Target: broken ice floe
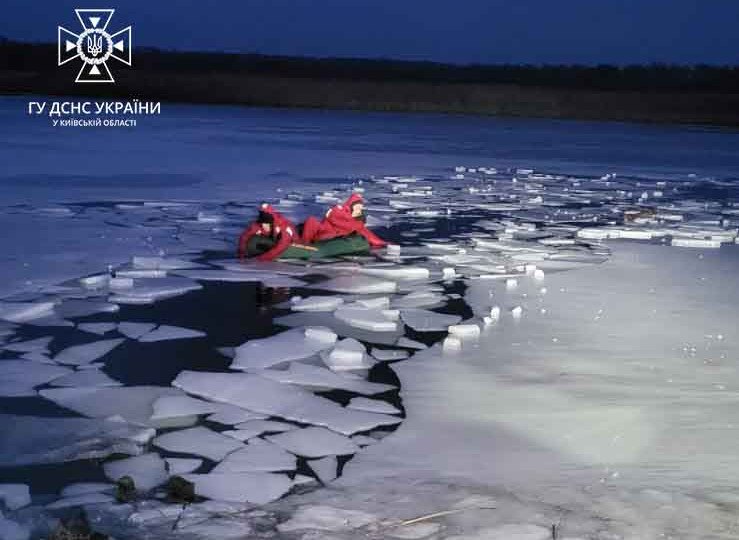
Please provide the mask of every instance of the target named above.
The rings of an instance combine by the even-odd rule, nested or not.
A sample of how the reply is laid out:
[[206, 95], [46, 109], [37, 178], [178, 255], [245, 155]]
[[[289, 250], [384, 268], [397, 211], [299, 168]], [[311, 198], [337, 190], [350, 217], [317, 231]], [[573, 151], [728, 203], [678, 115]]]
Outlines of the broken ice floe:
[[230, 454], [213, 469], [212, 473], [268, 472], [285, 471], [295, 470], [297, 463], [297, 458], [273, 443], [260, 439], [252, 439], [246, 447]]
[[[174, 426], [179, 425], [171, 419], [152, 421], [151, 417], [153, 413], [153, 403], [161, 396], [180, 396], [184, 395], [181, 391], [175, 388], [152, 386], [134, 386], [130, 387], [112, 387], [108, 388], [98, 387], [57, 388], [40, 390], [39, 395], [61, 406], [92, 418], [105, 418], [120, 416], [128, 422], [141, 426], [158, 427], [164, 424]], [[192, 422], [185, 418], [185, 425]]]
[[266, 370], [259, 372], [260, 376], [276, 381], [292, 384], [316, 391], [335, 389], [345, 390], [365, 395], [372, 395], [382, 393], [394, 389], [391, 385], [366, 381], [360, 378], [349, 377], [337, 374], [330, 370], [322, 367], [305, 364], [298, 362], [292, 362], [287, 370]]
[[247, 502], [255, 504], [265, 504], [280, 498], [292, 488], [292, 483], [286, 475], [260, 472], [229, 472], [225, 473], [195, 474], [188, 474], [183, 477], [195, 485], [195, 494], [220, 501], [239, 502]]
[[142, 455], [108, 462], [103, 465], [103, 469], [107, 477], [114, 481], [118, 481], [122, 477], [127, 476], [131, 477], [137, 490], [144, 491], [150, 490], [164, 483], [169, 476], [166, 467], [166, 463], [157, 453], [151, 452]]
[[54, 361], [61, 364], [72, 365], [77, 365], [88, 364], [97, 360], [103, 357], [125, 341], [124, 339], [112, 339], [110, 340], [103, 340], [80, 345], [71, 346], [61, 351], [54, 357]]
[[24, 360], [0, 360], [0, 397], [9, 397], [36, 396], [35, 387], [72, 373], [71, 369], [59, 366]]
[[358, 451], [358, 447], [350, 438], [321, 427], [309, 427], [266, 437], [267, 440], [292, 453], [301, 456], [317, 458], [332, 455], [341, 455], [352, 454]]
[[145, 334], [139, 338], [139, 342], [153, 342], [169, 340], [190, 339], [203, 337], [207, 334], [201, 331], [166, 325], [162, 325], [150, 332]]
[[337, 335], [327, 329], [292, 329], [267, 338], [251, 340], [236, 348], [236, 355], [231, 365], [231, 369], [248, 370], [266, 368], [294, 360], [306, 358], [326, 349], [331, 348], [336, 340]]
[[139, 454], [143, 452], [142, 446], [154, 436], [154, 430], [131, 425], [124, 422], [82, 418], [36, 417], [30, 416], [0, 415], [0, 466], [11, 466], [63, 462], [89, 458], [103, 458], [114, 453]]
[[289, 385], [285, 385], [253, 374], [199, 372], [183, 371], [172, 384], [192, 394], [216, 401], [229, 403], [257, 412], [298, 422], [324, 426], [337, 432], [349, 435], [383, 425], [391, 425], [401, 422], [398, 418], [387, 415], [348, 410], [325, 398], [317, 396], [306, 390]]
[[241, 441], [245, 441], [266, 433], [272, 433], [288, 431], [295, 428], [296, 426], [283, 422], [264, 420], [251, 420], [238, 424], [234, 428], [236, 429], [224, 433], [231, 437]]
[[197, 455], [216, 461], [220, 461], [228, 454], [243, 447], [242, 443], [231, 437], [226, 436], [202, 426], [174, 431], [158, 436], [153, 440], [153, 444], [158, 447], [169, 451]]
[[450, 315], [442, 314], [427, 310], [421, 309], [405, 309], [400, 311], [403, 322], [415, 330], [424, 332], [431, 331], [445, 331], [450, 325], [454, 325], [461, 321], [461, 316], [457, 315]]

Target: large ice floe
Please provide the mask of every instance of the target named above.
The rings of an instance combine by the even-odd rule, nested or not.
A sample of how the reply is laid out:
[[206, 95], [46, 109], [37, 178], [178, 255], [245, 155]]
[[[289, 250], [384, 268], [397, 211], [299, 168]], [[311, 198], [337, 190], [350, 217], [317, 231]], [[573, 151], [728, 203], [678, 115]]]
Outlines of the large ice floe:
[[[731, 538], [735, 535], [739, 465], [735, 429], [737, 294], [739, 198], [735, 185], [715, 180], [560, 175], [485, 166], [457, 168], [439, 177], [376, 177], [328, 191], [280, 194], [278, 208], [295, 219], [313, 205], [342, 200], [354, 189], [365, 194], [373, 223], [396, 243], [387, 248], [342, 259], [261, 263], [221, 258], [245, 221], [242, 205], [169, 201], [127, 202], [93, 209], [122, 228], [143, 228], [155, 236], [139, 256], [91, 275], [0, 299], [0, 398], [14, 413], [0, 417], [0, 468], [29, 467], [28, 481], [0, 482], [0, 538], [40, 536], [42, 517], [81, 506], [93, 528], [117, 538], [366, 538], [501, 539]], [[32, 469], [97, 458], [99, 475], [60, 486], [50, 498]], [[185, 505], [168, 502], [169, 483], [191, 485], [196, 499]], [[115, 483], [131, 478], [138, 493], [133, 502], [117, 502]], [[148, 383], [162, 369], [173, 378]]]

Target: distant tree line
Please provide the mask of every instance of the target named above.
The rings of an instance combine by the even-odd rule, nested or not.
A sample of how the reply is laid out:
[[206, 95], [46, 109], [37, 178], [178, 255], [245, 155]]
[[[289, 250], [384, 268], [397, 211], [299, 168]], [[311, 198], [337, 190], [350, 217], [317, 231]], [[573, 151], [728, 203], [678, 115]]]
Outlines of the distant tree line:
[[[603, 65], [594, 66], [572, 65], [458, 65], [421, 61], [405, 61], [381, 59], [312, 58], [213, 52], [189, 52], [171, 51], [148, 48], [137, 48], [134, 52], [134, 63], [136, 70], [157, 73], [225, 74], [342, 81], [403, 82], [459, 84], [510, 85], [529, 87], [610, 91], [739, 93], [739, 66], [717, 66], [705, 65], [685, 66], [658, 64], [625, 66]], [[0, 71], [44, 73], [56, 69], [56, 44], [26, 43], [0, 38]]]

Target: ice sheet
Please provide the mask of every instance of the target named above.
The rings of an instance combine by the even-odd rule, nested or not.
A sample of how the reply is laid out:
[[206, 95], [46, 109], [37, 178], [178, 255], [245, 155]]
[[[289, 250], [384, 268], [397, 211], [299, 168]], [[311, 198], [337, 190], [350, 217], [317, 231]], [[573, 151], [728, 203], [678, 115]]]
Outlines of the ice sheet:
[[120, 338], [116, 339], [104, 340], [78, 345], [71, 346], [59, 352], [53, 359], [60, 364], [73, 365], [81, 365], [91, 363], [103, 357], [123, 343], [125, 339]]
[[349, 435], [383, 425], [390, 425], [400, 422], [400, 419], [386, 415], [347, 410], [327, 399], [314, 395], [306, 390], [272, 381], [256, 375], [184, 371], [178, 375], [173, 384], [189, 393], [216, 401], [234, 404], [254, 411], [298, 422], [325, 426], [339, 433]]
[[28, 505], [32, 502], [28, 485], [24, 484], [7, 484], [0, 484], [0, 499], [6, 508], [12, 511]]
[[231, 369], [250, 370], [266, 368], [290, 361], [306, 358], [331, 347], [336, 339], [335, 334], [327, 332], [319, 337], [322, 339], [315, 339], [315, 334], [307, 336], [304, 329], [292, 329], [267, 338], [251, 340], [236, 348], [236, 357], [231, 365]]
[[157, 325], [153, 323], [120, 322], [117, 327], [119, 332], [130, 339], [138, 339], [154, 329]]
[[53, 379], [50, 383], [51, 386], [64, 387], [104, 387], [121, 386], [121, 383], [111, 378], [99, 369], [88, 369], [81, 371], [77, 371], [61, 377]]
[[454, 325], [461, 321], [460, 315], [452, 315], [442, 314], [427, 310], [419, 309], [405, 309], [400, 311], [403, 322], [415, 330], [424, 332], [431, 331], [446, 331], [450, 325]]
[[153, 403], [161, 396], [183, 396], [182, 392], [175, 388], [151, 386], [135, 386], [133, 387], [99, 388], [92, 387], [82, 388], [64, 388], [46, 389], [38, 392], [41, 396], [54, 402], [61, 406], [92, 418], [106, 418], [118, 415], [127, 421], [142, 426], [157, 427], [159, 421], [152, 421]]
[[0, 360], [0, 397], [13, 397], [32, 396], [36, 395], [35, 387], [64, 376], [73, 373], [71, 369], [59, 366], [24, 360]]
[[50, 418], [10, 415], [0, 415], [0, 466], [11, 466], [63, 462], [87, 458], [103, 458], [115, 452], [124, 453], [142, 453], [141, 445], [154, 435], [154, 431], [118, 422], [81, 418]]
[[157, 398], [152, 404], [153, 412], [151, 419], [153, 421], [197, 415], [215, 413], [221, 410], [221, 405], [201, 400], [184, 395], [178, 395], [176, 396], [165, 396]]
[[160, 325], [157, 329], [145, 334], [139, 338], [139, 342], [153, 342], [169, 340], [186, 339], [190, 339], [203, 337], [206, 335], [204, 332], [180, 327], [165, 325]]
[[394, 293], [397, 289], [397, 284], [393, 281], [379, 279], [369, 276], [355, 276], [341, 276], [322, 282], [314, 284], [309, 286], [313, 288], [348, 294], [377, 294]]
[[252, 439], [246, 447], [230, 454], [213, 469], [212, 473], [268, 472], [296, 470], [297, 462], [296, 457], [272, 443], [259, 439]]
[[268, 441], [294, 454], [311, 458], [339, 455], [354, 454], [360, 449], [350, 438], [321, 427], [310, 427], [290, 431], [276, 435], [272, 435], [265, 437]]
[[259, 375], [266, 378], [284, 383], [294, 384], [309, 389], [320, 391], [331, 389], [338, 389], [350, 391], [366, 395], [371, 395], [385, 392], [393, 389], [393, 386], [386, 384], [369, 382], [358, 378], [351, 378], [337, 374], [332, 371], [322, 367], [305, 364], [298, 362], [292, 362], [287, 370], [262, 370]]
[[285, 475], [281, 474], [250, 472], [236, 473], [231, 472], [222, 474], [213, 473], [209, 474], [188, 474], [183, 477], [195, 485], [195, 494], [219, 501], [240, 502], [247, 502], [262, 505], [278, 499], [288, 492], [292, 486], [290, 479]]
[[166, 482], [168, 475], [166, 468], [166, 463], [156, 452], [151, 452], [142, 455], [108, 462], [103, 464], [103, 469], [107, 477], [114, 481], [118, 481], [122, 476], [129, 476], [133, 479], [136, 489], [142, 491], [148, 491]]
[[397, 324], [393, 321], [383, 314], [383, 310], [377, 309], [369, 309], [358, 307], [341, 307], [334, 311], [334, 316], [341, 321], [351, 326], [374, 332], [393, 332], [397, 330]]
[[228, 454], [243, 447], [242, 443], [232, 438], [220, 434], [206, 427], [199, 426], [192, 428], [174, 431], [158, 436], [153, 440], [153, 444], [160, 448], [174, 452], [192, 454], [205, 457], [214, 461], [220, 461]]

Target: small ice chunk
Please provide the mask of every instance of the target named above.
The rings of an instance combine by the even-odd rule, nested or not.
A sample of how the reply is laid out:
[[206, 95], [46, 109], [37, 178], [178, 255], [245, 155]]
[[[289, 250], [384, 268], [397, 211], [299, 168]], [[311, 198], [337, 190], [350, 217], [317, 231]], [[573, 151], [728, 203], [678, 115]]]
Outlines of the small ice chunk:
[[386, 247], [387, 254], [392, 256], [396, 256], [400, 255], [401, 251], [401, 246], [396, 244], [388, 244]]
[[177, 396], [163, 396], [155, 400], [153, 406], [153, 411], [152, 420], [158, 420], [206, 414], [215, 413], [221, 410], [221, 405], [201, 400], [185, 395]]
[[523, 308], [521, 306], [517, 306], [513, 308], [512, 307], [511, 313], [514, 319], [520, 319], [522, 316], [523, 312]]
[[409, 280], [426, 279], [431, 275], [427, 268], [407, 266], [392, 266], [390, 267], [360, 267], [359, 273], [370, 276], [395, 280]]
[[533, 272], [533, 276], [535, 280], [540, 281], [544, 280], [545, 276], [545, 274], [543, 270], [538, 268]]
[[294, 311], [333, 311], [343, 304], [344, 302], [343, 298], [335, 296], [311, 296], [291, 303], [290, 308]]
[[395, 293], [397, 289], [397, 284], [393, 281], [382, 280], [369, 276], [364, 276], [357, 275], [353, 276], [342, 276], [315, 284], [313, 287], [319, 289], [348, 294], [378, 294]]
[[130, 277], [116, 277], [110, 279], [109, 284], [110, 289], [123, 289], [132, 288], [134, 284], [134, 280]]
[[145, 270], [119, 270], [115, 273], [117, 278], [163, 278], [167, 276], [167, 272], [164, 270]]
[[246, 472], [242, 473], [232, 473], [188, 474], [183, 477], [194, 484], [196, 495], [220, 501], [236, 502], [243, 503], [247, 502], [260, 505], [266, 504], [280, 498], [291, 489], [292, 483], [286, 475], [282, 474], [255, 472]]
[[449, 326], [448, 331], [451, 335], [456, 336], [462, 339], [473, 339], [479, 337], [480, 333], [480, 327], [475, 324], [461, 324]]
[[507, 280], [506, 278], [506, 288], [507, 290], [511, 290], [516, 289], [518, 285], [518, 281], [516, 279], [512, 278], [508, 278]]
[[93, 482], [85, 482], [81, 483], [75, 483], [64, 487], [59, 495], [65, 498], [88, 494], [92, 493], [111, 492], [115, 489], [115, 485], [109, 483]]
[[101, 288], [106, 287], [109, 281], [111, 276], [108, 274], [99, 274], [85, 277], [79, 279], [80, 284], [84, 287], [90, 289], [97, 289]]
[[21, 508], [30, 504], [31, 500], [29, 488], [27, 484], [12, 484], [0, 484], [0, 500], [4, 503], [5, 507], [12, 511]]
[[121, 386], [121, 383], [111, 378], [99, 369], [88, 369], [90, 370], [77, 371], [62, 377], [52, 380], [50, 384], [57, 387], [106, 387]]
[[251, 340], [236, 348], [236, 356], [231, 365], [232, 369], [240, 370], [261, 369], [291, 361], [306, 358], [331, 347], [336, 339], [336, 335], [328, 329], [313, 329], [305, 331], [299, 328], [289, 330], [267, 338]]
[[168, 340], [187, 339], [203, 337], [207, 334], [203, 333], [205, 332], [180, 327], [165, 325], [161, 325], [155, 330], [146, 334], [139, 338], [139, 342], [154, 342]]
[[409, 358], [409, 353], [403, 350], [387, 349], [382, 349], [374, 348], [371, 350], [371, 354], [377, 361], [390, 361], [403, 360]]
[[168, 479], [168, 474], [166, 468], [166, 462], [156, 453], [152, 452], [129, 458], [108, 462], [103, 464], [103, 469], [106, 476], [110, 479], [117, 482], [122, 476], [130, 476], [134, 481], [135, 487], [140, 491], [148, 491], [164, 483]]
[[105, 356], [115, 348], [126, 340], [120, 338], [119, 339], [103, 340], [85, 344], [72, 346], [65, 349], [58, 353], [53, 359], [60, 364], [77, 365], [88, 364]]
[[347, 338], [338, 342], [331, 352], [322, 356], [324, 363], [331, 369], [335, 371], [342, 371], [364, 369], [369, 369], [375, 363], [366, 354], [366, 349], [360, 342], [352, 338]]
[[419, 350], [423, 350], [429, 348], [424, 344], [406, 337], [402, 336], [396, 342], [397, 347], [402, 347], [409, 348]]
[[77, 329], [87, 332], [99, 335], [103, 335], [107, 333], [116, 329], [117, 327], [116, 323], [109, 322], [111, 323], [81, 323], [77, 325]]
[[54, 311], [55, 302], [0, 302], [0, 318], [7, 321], [20, 323], [52, 315]]
[[493, 322], [497, 322], [500, 318], [501, 312], [501, 308], [498, 306], [493, 306], [490, 311], [490, 318], [491, 318]]
[[230, 454], [219, 464], [213, 469], [212, 473], [268, 472], [295, 470], [297, 465], [296, 457], [272, 443], [257, 438], [253, 440], [244, 448]]
[[308, 461], [308, 465], [323, 484], [327, 484], [336, 479], [338, 475], [338, 459], [334, 456], [327, 456], [327, 457], [315, 460]]
[[192, 428], [174, 431], [158, 436], [152, 441], [154, 445], [165, 450], [202, 456], [215, 461], [220, 461], [228, 454], [243, 447], [243, 443], [204, 427], [199, 426]]
[[455, 325], [463, 319], [458, 315], [452, 315], [442, 314], [427, 310], [421, 309], [406, 309], [401, 312], [403, 322], [412, 328], [417, 331], [445, 331], [451, 325]]
[[355, 307], [341, 307], [334, 312], [335, 317], [348, 325], [365, 330], [377, 332], [392, 332], [397, 330], [397, 323], [388, 319], [380, 310]]
[[177, 476], [194, 472], [196, 470], [202, 465], [203, 461], [202, 459], [190, 458], [165, 458], [168, 473], [173, 476]]
[[304, 332], [305, 338], [313, 339], [326, 342], [332, 344], [336, 342], [338, 336], [331, 330], [327, 328], [323, 327], [307, 327]]
[[347, 407], [349, 408], [371, 412], [387, 414], [399, 414], [402, 412], [394, 406], [384, 401], [370, 399], [362, 397], [356, 397], [351, 399]]
[[71, 369], [55, 365], [38, 362], [32, 362], [25, 360], [1, 360], [0, 365], [0, 397], [12, 397], [35, 396], [36, 394], [33, 388], [63, 376], [73, 373]]
[[60, 499], [46, 506], [47, 509], [54, 510], [79, 506], [85, 506], [95, 504], [107, 504], [115, 502], [114, 496], [103, 493], [97, 492], [95, 493], [88, 493]]
[[671, 239], [671, 245], [675, 247], [700, 248], [706, 248], [713, 249], [721, 247], [721, 241], [719, 240], [706, 239], [688, 238], [680, 238], [676, 237]]
[[149, 332], [151, 332], [156, 326], [156, 324], [150, 323], [122, 322], [118, 324], [118, 331], [123, 335], [131, 339], [138, 339]]
[[321, 427], [308, 427], [266, 437], [267, 440], [294, 454], [310, 458], [315, 458], [333, 455], [344, 455], [356, 453], [360, 448], [349, 438]]
[[456, 272], [454, 267], [446, 267], [442, 269], [442, 279], [445, 280], [452, 280], [456, 278], [457, 276]]
[[447, 336], [444, 340], [442, 346], [443, 350], [446, 351], [453, 352], [461, 350], [462, 346], [462, 341], [458, 337], [454, 336]]

